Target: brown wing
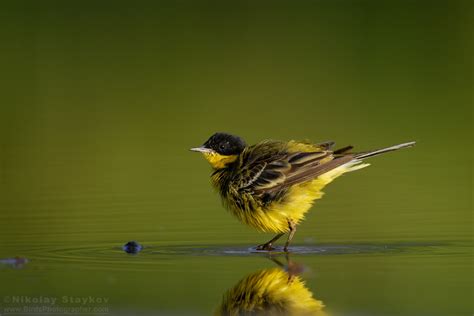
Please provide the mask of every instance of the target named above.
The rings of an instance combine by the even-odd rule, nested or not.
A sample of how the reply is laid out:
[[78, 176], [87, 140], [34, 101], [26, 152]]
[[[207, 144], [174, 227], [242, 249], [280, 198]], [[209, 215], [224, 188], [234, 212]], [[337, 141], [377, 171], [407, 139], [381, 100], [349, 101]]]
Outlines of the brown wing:
[[247, 192], [260, 197], [267, 203], [276, 199], [284, 195], [288, 188], [293, 185], [311, 180], [322, 174], [348, 162], [353, 159], [353, 155], [338, 157], [334, 157], [332, 151], [319, 147], [315, 147], [315, 151], [309, 152], [300, 152], [274, 151], [261, 157], [247, 160], [242, 167], [238, 182], [238, 190], [241, 192]]

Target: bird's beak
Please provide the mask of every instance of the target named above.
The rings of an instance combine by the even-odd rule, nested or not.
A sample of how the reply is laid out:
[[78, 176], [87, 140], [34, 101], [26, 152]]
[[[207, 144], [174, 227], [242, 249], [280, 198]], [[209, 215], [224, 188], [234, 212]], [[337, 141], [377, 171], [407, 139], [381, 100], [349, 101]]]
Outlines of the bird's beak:
[[197, 147], [195, 148], [191, 148], [190, 150], [192, 151], [204, 153], [212, 153], [215, 151], [209, 148], [201, 147]]

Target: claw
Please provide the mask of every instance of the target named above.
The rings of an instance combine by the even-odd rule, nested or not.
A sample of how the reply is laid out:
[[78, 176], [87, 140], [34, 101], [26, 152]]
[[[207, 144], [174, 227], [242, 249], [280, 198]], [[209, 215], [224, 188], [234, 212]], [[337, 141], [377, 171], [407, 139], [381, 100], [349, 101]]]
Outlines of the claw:
[[256, 249], [256, 250], [260, 250], [271, 251], [275, 249], [275, 248], [271, 246], [273, 245], [270, 243], [265, 243], [267, 244], [262, 244], [257, 246]]

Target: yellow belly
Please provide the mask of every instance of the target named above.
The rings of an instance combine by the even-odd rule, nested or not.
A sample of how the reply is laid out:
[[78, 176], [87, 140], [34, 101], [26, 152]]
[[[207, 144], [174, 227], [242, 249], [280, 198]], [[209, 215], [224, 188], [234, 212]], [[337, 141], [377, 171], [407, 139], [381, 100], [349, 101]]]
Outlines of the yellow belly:
[[238, 218], [247, 224], [261, 231], [267, 232], [284, 233], [289, 231], [288, 220], [292, 220], [296, 225], [303, 220], [306, 212], [311, 208], [315, 200], [320, 199], [323, 195], [322, 189], [336, 178], [347, 172], [357, 170], [368, 166], [368, 164], [361, 164], [358, 160], [336, 168], [326, 173], [311, 181], [292, 186], [283, 201], [279, 202], [275, 202], [264, 208], [258, 208], [252, 212], [243, 212], [235, 209], [234, 213]]

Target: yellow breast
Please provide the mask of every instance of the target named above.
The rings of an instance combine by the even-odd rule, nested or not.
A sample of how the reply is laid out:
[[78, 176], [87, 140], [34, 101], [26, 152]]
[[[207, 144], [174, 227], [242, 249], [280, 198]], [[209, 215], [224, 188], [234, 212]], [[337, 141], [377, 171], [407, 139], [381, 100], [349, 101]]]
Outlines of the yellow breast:
[[341, 166], [326, 173], [311, 181], [292, 186], [282, 200], [271, 204], [265, 207], [259, 207], [252, 211], [246, 211], [236, 208], [231, 208], [231, 211], [243, 222], [261, 231], [267, 232], [284, 233], [289, 232], [288, 220], [290, 219], [296, 224], [303, 220], [306, 212], [311, 208], [315, 200], [320, 199], [324, 194], [322, 191], [324, 187], [338, 177], [347, 172], [353, 171], [368, 166], [368, 164], [362, 164], [356, 161]]

